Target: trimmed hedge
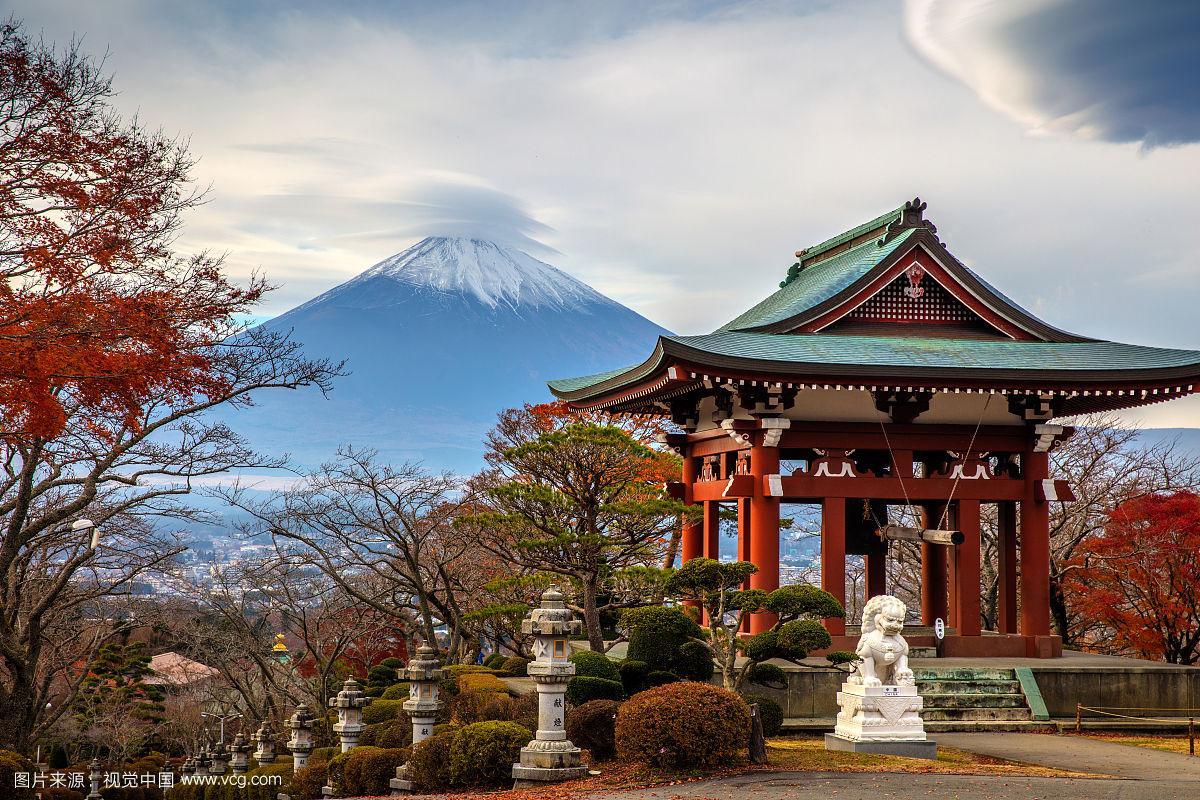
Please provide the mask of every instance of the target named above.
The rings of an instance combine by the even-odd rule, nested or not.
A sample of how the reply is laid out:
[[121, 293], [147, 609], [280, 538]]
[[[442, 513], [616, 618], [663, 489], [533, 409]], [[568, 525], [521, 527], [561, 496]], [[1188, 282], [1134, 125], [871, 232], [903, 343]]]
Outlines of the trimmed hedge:
[[519, 656], [512, 656], [504, 660], [502, 667], [503, 671], [511, 675], [519, 677], [523, 677], [528, 675], [528, 666], [532, 660]]
[[575, 665], [575, 675], [600, 678], [613, 681], [621, 681], [621, 674], [616, 664], [603, 654], [589, 650], [583, 650], [569, 655], [568, 660]]
[[328, 780], [328, 761], [315, 758], [315, 751], [307, 765], [295, 771], [287, 788], [287, 793], [292, 800], [319, 800], [322, 796], [321, 790]]
[[665, 671], [653, 671], [647, 675], [645, 683], [647, 688], [652, 688], [682, 681], [681, 677], [673, 672]]
[[14, 800], [34, 800], [35, 794], [33, 789], [15, 789], [15, 773], [32, 772], [33, 764], [21, 755], [13, 751], [0, 749], [0, 787]]
[[646, 680], [649, 673], [649, 669], [645, 662], [627, 659], [618, 663], [618, 668], [622, 685], [623, 685], [626, 695], [631, 696], [648, 688]]
[[498, 652], [493, 652], [484, 659], [483, 664], [484, 667], [492, 669], [503, 669], [504, 662], [508, 659], [506, 656]]
[[684, 643], [700, 635], [700, 629], [694, 620], [678, 609], [659, 606], [650, 606], [625, 611], [621, 619], [621, 625], [628, 633], [629, 642], [627, 652], [628, 660], [644, 661], [650, 671], [671, 671], [678, 651]]
[[742, 696], [748, 705], [758, 704], [759, 714], [762, 724], [764, 736], [769, 737], [777, 735], [782, 729], [784, 715], [781, 706], [774, 700], [764, 695], [752, 694], [747, 694]]
[[399, 748], [389, 749], [370, 747], [356, 747], [346, 753], [343, 788], [346, 794], [356, 796], [377, 796], [390, 794], [390, 780], [395, 777], [396, 769], [408, 761], [410, 753], [409, 748]]
[[749, 683], [775, 688], [782, 689], [787, 689], [787, 680], [786, 673], [778, 665], [767, 663], [759, 663], [751, 666], [748, 676]]
[[612, 700], [595, 700], [570, 709], [566, 719], [566, 730], [568, 739], [577, 746], [587, 749], [595, 760], [608, 760], [616, 755], [615, 734], [616, 717], [620, 704]]
[[567, 685], [566, 696], [567, 702], [573, 706], [581, 705], [596, 700], [611, 700], [618, 701], [624, 699], [624, 688], [620, 682], [591, 676], [575, 676], [570, 679]]
[[402, 706], [404, 701], [397, 699], [376, 699], [363, 708], [363, 723], [369, 725], [388, 721], [404, 717], [404, 712]]
[[508, 689], [507, 685], [494, 674], [484, 673], [477, 674], [469, 673], [457, 676], [458, 687], [460, 693], [485, 691], [507, 693]]
[[707, 645], [700, 641], [692, 640], [681, 645], [677, 653], [675, 667], [672, 671], [685, 680], [704, 682], [710, 681], [715, 671], [715, 664], [712, 652]]
[[414, 746], [409, 760], [409, 777], [422, 790], [439, 790], [451, 787], [450, 776], [447, 766], [449, 762], [450, 751], [459, 730], [457, 725], [438, 726], [441, 730], [436, 729], [433, 735]]
[[616, 722], [616, 744], [620, 758], [663, 767], [681, 767], [702, 766], [724, 763], [736, 758], [747, 745], [750, 725], [750, 709], [742, 698], [722, 688], [698, 682], [680, 682], [643, 691], [621, 705]]
[[412, 733], [412, 724], [406, 713], [393, 720], [366, 726], [360, 737], [359, 746], [372, 746], [387, 749], [403, 748], [411, 745]]
[[457, 731], [449, 751], [449, 766], [450, 780], [453, 786], [474, 788], [499, 787], [511, 784], [512, 765], [519, 757], [520, 749], [533, 738], [533, 733], [514, 722], [489, 721], [468, 725]]
[[398, 682], [387, 687], [382, 693], [382, 699], [390, 700], [397, 699], [402, 701], [408, 699], [410, 695], [410, 686], [408, 682]]

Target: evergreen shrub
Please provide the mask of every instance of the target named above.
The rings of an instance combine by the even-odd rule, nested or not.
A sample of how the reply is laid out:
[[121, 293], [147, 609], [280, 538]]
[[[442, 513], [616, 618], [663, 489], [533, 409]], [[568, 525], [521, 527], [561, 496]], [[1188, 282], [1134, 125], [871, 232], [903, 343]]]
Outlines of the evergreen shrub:
[[515, 723], [500, 721], [486, 721], [465, 726], [456, 733], [449, 752], [449, 767], [451, 783], [455, 786], [474, 788], [500, 787], [511, 784], [512, 764], [518, 760], [520, 751], [533, 737], [533, 732]]
[[15, 773], [27, 773], [33, 771], [33, 763], [14, 751], [0, 749], [0, 790], [4, 791], [13, 800], [34, 800], [35, 794], [33, 790], [19, 789], [15, 788]]
[[404, 701], [397, 699], [377, 699], [363, 708], [363, 722], [368, 725], [393, 720], [404, 715], [402, 706]]
[[451, 788], [450, 774], [448, 767], [451, 749], [460, 726], [452, 725], [436, 727], [433, 735], [413, 746], [409, 762], [409, 777], [420, 789], [430, 791]]
[[783, 711], [779, 703], [769, 697], [759, 694], [747, 694], [742, 696], [748, 705], [758, 704], [759, 712], [763, 728], [764, 736], [769, 737], [778, 735], [782, 729], [784, 717]]
[[483, 662], [483, 666], [492, 669], [503, 669], [507, 657], [499, 652], [493, 652], [487, 656]]
[[583, 650], [569, 655], [568, 660], [575, 665], [575, 676], [595, 677], [613, 681], [621, 681], [621, 674], [616, 664], [603, 654], [589, 650]]
[[390, 700], [397, 699], [402, 701], [408, 699], [410, 695], [410, 686], [408, 682], [399, 682], [387, 687], [380, 696], [384, 699]]
[[617, 715], [615, 739], [618, 753], [622, 759], [664, 767], [706, 766], [733, 760], [747, 746], [750, 726], [750, 711], [744, 700], [736, 694], [712, 685], [696, 682], [682, 682], [645, 690], [622, 704]]
[[673, 672], [661, 670], [651, 672], [647, 675], [645, 683], [647, 688], [652, 688], [669, 684], [676, 683], [681, 681], [681, 677]]
[[616, 755], [615, 736], [616, 717], [620, 704], [612, 700], [594, 700], [569, 709], [566, 719], [566, 731], [569, 740], [577, 746], [587, 749], [595, 760], [600, 761], [609, 759]]
[[681, 679], [703, 682], [709, 682], [715, 673], [715, 665], [712, 652], [707, 645], [700, 641], [692, 640], [681, 645], [677, 653], [675, 666], [673, 670]]
[[344, 792], [350, 796], [384, 796], [390, 793], [390, 780], [395, 777], [396, 769], [408, 761], [410, 753], [409, 747], [401, 748], [356, 747], [345, 753], [347, 757], [344, 768]]
[[513, 676], [524, 677], [528, 675], [528, 666], [532, 660], [519, 656], [512, 656], [505, 659], [502, 667], [503, 671]]
[[625, 695], [623, 686], [620, 682], [596, 677], [578, 675], [571, 678], [567, 684], [566, 697], [567, 702], [573, 706], [581, 705], [594, 700], [610, 700], [619, 701], [623, 699]]
[[468, 673], [457, 677], [459, 691], [463, 693], [484, 691], [506, 693], [509, 689], [504, 682], [494, 674], [488, 673]]
[[628, 632], [627, 659], [645, 661], [649, 671], [670, 671], [673, 667], [679, 648], [690, 639], [699, 637], [700, 629], [695, 621], [677, 608], [658, 606], [650, 606], [626, 610], [621, 619], [621, 627]]
[[322, 796], [321, 790], [328, 780], [328, 761], [324, 759], [317, 759], [315, 751], [313, 755], [305, 766], [295, 771], [290, 781], [286, 792], [292, 800], [319, 800]]
[[646, 679], [649, 673], [649, 669], [645, 662], [629, 659], [625, 659], [617, 664], [623, 687], [627, 696], [631, 696], [647, 688]]

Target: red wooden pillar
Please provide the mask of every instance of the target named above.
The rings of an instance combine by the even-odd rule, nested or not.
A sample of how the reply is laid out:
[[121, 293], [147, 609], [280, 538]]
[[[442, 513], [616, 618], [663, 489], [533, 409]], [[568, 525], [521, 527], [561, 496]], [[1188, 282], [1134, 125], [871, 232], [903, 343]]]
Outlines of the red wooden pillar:
[[1016, 503], [1009, 501], [997, 503], [998, 598], [997, 603], [997, 625], [999, 632], [1013, 634], [1017, 632], [1017, 590]]
[[[922, 625], [933, 625], [935, 620], [939, 618], [946, 620], [948, 616], [947, 595], [947, 566], [948, 558], [947, 547], [943, 545], [921, 542], [921, 587]], [[936, 506], [922, 508], [922, 525], [927, 528], [937, 525], [941, 516], [941, 508]]]
[[[688, 517], [683, 523], [681, 534], [681, 564], [701, 555], [703, 548], [703, 521]], [[684, 493], [684, 502], [690, 505], [694, 503], [693, 494], [694, 484], [698, 475], [698, 465], [699, 459], [689, 456], [683, 457], [682, 478]]]
[[719, 561], [719, 512], [720, 504], [716, 501], [703, 501], [703, 508], [703, 557]]
[[1039, 501], [1035, 490], [1039, 482], [1048, 478], [1048, 454], [1043, 452], [1026, 452], [1025, 457], [1025, 495], [1021, 504], [1020, 591], [1021, 597], [1020, 620], [1020, 633], [1029, 636], [1050, 636], [1049, 589], [1050, 540], [1049, 535], [1049, 507], [1045, 501]]
[[965, 536], [964, 542], [954, 548], [955, 572], [955, 616], [958, 636], [979, 636], [981, 632], [980, 593], [980, 500], [961, 500], [957, 503], [956, 516], [957, 527]]
[[[759, 568], [750, 578], [751, 587], [771, 591], [779, 587], [779, 498], [766, 495], [765, 489], [765, 475], [779, 473], [780, 461], [778, 447], [766, 447], [762, 443], [759, 433], [751, 449], [750, 468], [754, 481], [753, 495], [750, 502], [750, 561]], [[757, 633], [768, 629], [776, 623], [776, 615], [764, 612], [751, 615], [750, 632]]]
[[[845, 497], [828, 497], [823, 500], [821, 538], [821, 573], [822, 589], [829, 593], [844, 606], [846, 602], [846, 584], [845, 567], [846, 545], [845, 537], [846, 507]], [[823, 622], [830, 635], [845, 635], [845, 619], [828, 619]]]

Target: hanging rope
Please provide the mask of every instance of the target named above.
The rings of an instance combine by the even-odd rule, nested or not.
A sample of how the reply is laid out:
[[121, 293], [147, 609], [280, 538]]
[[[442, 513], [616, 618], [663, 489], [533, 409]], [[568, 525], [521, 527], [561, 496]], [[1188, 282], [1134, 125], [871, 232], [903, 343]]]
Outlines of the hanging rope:
[[[882, 416], [879, 416], [879, 423], [889, 455], [890, 462], [895, 466], [895, 454], [890, 441]], [[897, 470], [897, 477], [904, 496], [906, 508], [908, 508], [911, 515], [916, 520], [917, 516], [913, 509], [904, 481], [903, 475]], [[881, 529], [887, 523], [881, 523], [876, 517], [875, 522]], [[871, 515], [875, 516], [873, 510]]]
[[[989, 392], [976, 424], [969, 443], [968, 448], [962, 459], [965, 462], [969, 460], [983, 420], [993, 395]], [[960, 469], [958, 475], [956, 475], [948, 498], [942, 512], [937, 528], [943, 528], [947, 518], [954, 497], [959, 484], [962, 478], [963, 471]]]

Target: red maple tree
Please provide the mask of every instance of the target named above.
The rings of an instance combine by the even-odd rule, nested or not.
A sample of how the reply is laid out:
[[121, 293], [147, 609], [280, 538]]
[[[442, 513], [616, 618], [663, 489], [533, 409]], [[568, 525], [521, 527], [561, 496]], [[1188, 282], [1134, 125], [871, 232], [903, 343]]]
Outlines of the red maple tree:
[[220, 275], [218, 259], [205, 253], [183, 258], [171, 252], [183, 212], [202, 202], [188, 178], [193, 162], [182, 142], [119, 119], [108, 104], [114, 90], [97, 63], [72, 46], [63, 52], [29, 39], [17, 22], [0, 24], [0, 419], [0, 436], [56, 436], [66, 424], [65, 405], [106, 415], [118, 414], [136, 428], [142, 403], [150, 396], [169, 402], [207, 395], [222, 389], [220, 375], [210, 368], [210, 347], [231, 335], [233, 316], [248, 309], [267, 288], [259, 277], [240, 289]]
[[1088, 644], [1095, 649], [1188, 665], [1200, 663], [1200, 495], [1185, 491], [1171, 494], [1150, 494], [1127, 501], [1113, 510], [1102, 533], [1084, 541], [1072, 562], [1067, 587], [1082, 615], [1100, 623], [1102, 632]]

